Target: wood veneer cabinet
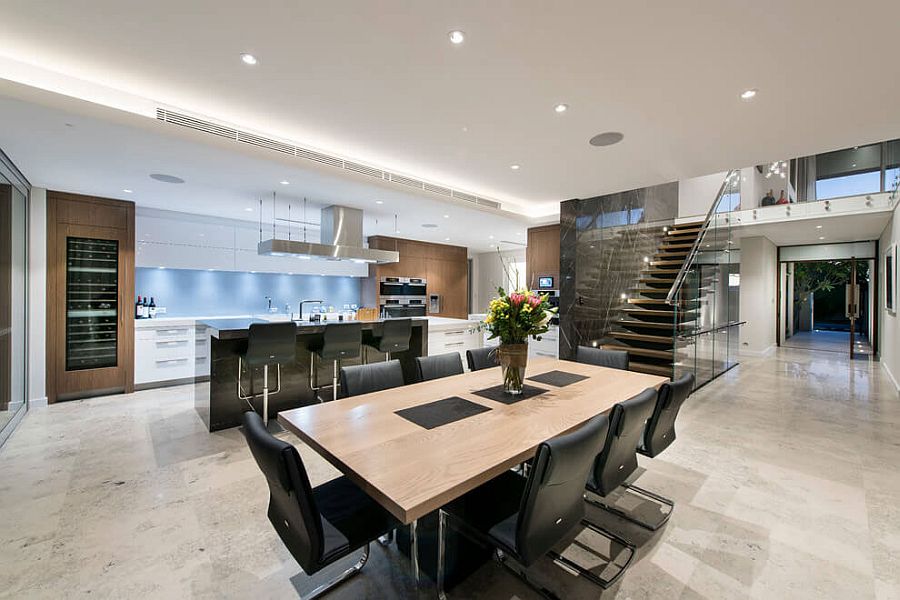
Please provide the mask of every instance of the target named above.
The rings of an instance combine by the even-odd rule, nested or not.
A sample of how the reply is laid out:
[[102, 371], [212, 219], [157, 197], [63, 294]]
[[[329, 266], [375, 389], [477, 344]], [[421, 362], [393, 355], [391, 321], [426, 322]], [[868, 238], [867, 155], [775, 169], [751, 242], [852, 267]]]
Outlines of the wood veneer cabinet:
[[528, 289], [538, 289], [538, 277], [553, 277], [553, 289], [560, 290], [560, 224], [553, 224], [528, 229], [527, 236], [526, 263], [526, 277]]
[[133, 391], [134, 345], [134, 203], [53, 191], [47, 191], [47, 394], [49, 402], [106, 394]]
[[427, 281], [427, 293], [441, 295], [441, 313], [428, 313], [435, 316], [466, 319], [468, 315], [468, 260], [466, 247], [432, 243], [382, 236], [373, 236], [368, 238], [369, 248], [396, 251], [400, 253], [400, 261], [396, 263], [372, 266], [370, 270], [370, 276], [364, 284], [363, 295], [363, 303], [379, 306], [378, 283], [381, 277], [424, 277]]

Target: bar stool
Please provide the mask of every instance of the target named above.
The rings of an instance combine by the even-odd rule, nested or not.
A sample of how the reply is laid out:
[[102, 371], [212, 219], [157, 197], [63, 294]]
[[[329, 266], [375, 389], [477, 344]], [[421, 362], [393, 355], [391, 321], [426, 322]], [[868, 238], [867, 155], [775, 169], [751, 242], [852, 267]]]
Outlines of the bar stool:
[[[386, 354], [386, 361], [391, 360], [391, 353], [410, 350], [411, 328], [412, 319], [408, 318], [401, 318], [399, 319], [387, 319], [383, 321], [382, 332], [380, 336], [373, 335], [364, 341], [364, 345]], [[368, 362], [364, 352], [364, 363]]]
[[360, 356], [362, 340], [362, 323], [358, 322], [350, 322], [352, 323], [326, 324], [321, 342], [313, 344], [310, 348], [311, 353], [310, 360], [310, 388], [315, 391], [319, 390], [315, 376], [316, 370], [315, 356], [321, 359], [333, 361], [333, 374], [332, 387], [334, 401], [338, 396], [338, 376], [341, 360], [348, 358], [355, 358]]
[[[262, 414], [264, 423], [268, 426], [268, 397], [281, 392], [281, 365], [296, 363], [296, 324], [292, 322], [280, 323], [254, 323], [249, 326], [247, 348], [238, 357], [237, 393], [240, 399], [246, 401], [255, 412], [252, 399], [263, 397]], [[253, 394], [252, 375], [249, 393], [244, 391], [241, 384], [241, 375], [245, 364], [249, 370], [256, 367], [263, 367], [263, 389], [261, 394]], [[276, 389], [269, 391], [269, 368], [275, 364], [277, 372]]]

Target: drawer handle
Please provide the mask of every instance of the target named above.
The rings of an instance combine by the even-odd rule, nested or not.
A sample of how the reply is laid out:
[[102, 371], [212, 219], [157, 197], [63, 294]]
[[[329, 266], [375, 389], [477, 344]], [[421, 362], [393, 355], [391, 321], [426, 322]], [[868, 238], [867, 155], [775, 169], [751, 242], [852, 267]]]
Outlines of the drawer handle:
[[457, 331], [447, 331], [446, 330], [445, 335], [461, 335], [465, 334], [465, 330], [459, 330]]
[[173, 341], [158, 341], [156, 342], [158, 346], [174, 346], [186, 344], [188, 340], [175, 340]]
[[465, 344], [462, 341], [460, 342], [449, 343], [445, 344], [445, 347], [457, 346], [461, 346]]
[[183, 333], [187, 333], [189, 329], [168, 329], [166, 330], [158, 330], [159, 335], [160, 334], [173, 335]]
[[176, 359], [157, 359], [155, 362], [160, 364], [169, 363], [187, 362], [188, 358], [178, 358]]

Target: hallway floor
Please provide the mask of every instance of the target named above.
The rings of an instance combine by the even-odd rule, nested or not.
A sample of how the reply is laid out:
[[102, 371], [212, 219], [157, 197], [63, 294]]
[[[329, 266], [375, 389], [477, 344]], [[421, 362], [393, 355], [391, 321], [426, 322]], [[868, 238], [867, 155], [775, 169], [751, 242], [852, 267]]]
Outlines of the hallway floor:
[[[836, 352], [849, 356], [849, 349], [850, 341], [849, 332], [837, 331], [816, 330], [814, 331], [800, 331], [784, 341], [782, 346], [790, 348]], [[854, 335], [854, 354], [868, 356], [872, 355], [872, 349], [866, 336]]]
[[[782, 348], [767, 358], [751, 358], [695, 394], [682, 409], [676, 443], [657, 459], [641, 461], [640, 485], [677, 501], [670, 523], [654, 535], [628, 527], [611, 516], [604, 523], [640, 543], [639, 555], [620, 583], [604, 593], [543, 560], [529, 572], [564, 598], [721, 598], [900, 599], [900, 470], [896, 467], [900, 449], [900, 399], [878, 362], [845, 360], [841, 355]], [[0, 598], [297, 598], [292, 579], [306, 590], [311, 588], [265, 518], [268, 490], [237, 429], [209, 435], [194, 412], [191, 386], [59, 404], [31, 411], [0, 453]], [[405, 598], [407, 564], [396, 549], [375, 546], [364, 573], [327, 597], [332, 599]], [[450, 598], [531, 599], [537, 595], [491, 562], [450, 594]], [[314, 485], [337, 473], [310, 449], [300, 447]]]

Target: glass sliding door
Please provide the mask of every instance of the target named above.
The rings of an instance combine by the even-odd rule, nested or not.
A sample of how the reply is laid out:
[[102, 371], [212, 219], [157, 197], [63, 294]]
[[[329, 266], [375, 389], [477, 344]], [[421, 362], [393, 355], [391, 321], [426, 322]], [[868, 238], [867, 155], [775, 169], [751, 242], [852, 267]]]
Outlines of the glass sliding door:
[[27, 189], [18, 181], [9, 167], [4, 155], [0, 153], [0, 189], [0, 443], [5, 441], [15, 424], [27, 409], [26, 366], [27, 349], [26, 345], [27, 267], [26, 244], [27, 220]]

